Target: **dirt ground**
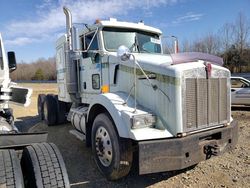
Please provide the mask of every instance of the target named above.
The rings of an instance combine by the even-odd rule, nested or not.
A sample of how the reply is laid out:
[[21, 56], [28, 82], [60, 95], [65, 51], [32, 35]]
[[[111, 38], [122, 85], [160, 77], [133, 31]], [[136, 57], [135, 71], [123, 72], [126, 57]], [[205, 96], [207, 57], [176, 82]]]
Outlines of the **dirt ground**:
[[238, 107], [233, 109], [232, 114], [233, 118], [237, 120], [239, 124], [239, 140], [235, 150], [218, 157], [215, 157], [206, 161], [202, 162], [192, 169], [172, 172], [168, 172], [145, 175], [139, 176], [133, 171], [124, 179], [114, 182], [107, 181], [99, 172], [92, 158], [91, 149], [87, 148], [84, 143], [68, 132], [72, 129], [70, 124], [48, 127], [37, 119], [36, 101], [38, 93], [57, 93], [56, 84], [21, 84], [24, 86], [34, 88], [31, 106], [24, 108], [14, 105], [12, 105], [17, 122], [22, 126], [30, 127], [36, 125], [30, 130], [48, 130], [49, 134], [48, 139], [49, 142], [54, 142], [59, 148], [64, 158], [68, 172], [71, 185], [73, 188], [80, 187], [147, 187], [159, 188], [162, 187], [175, 187], [173, 188], [192, 187], [202, 188], [209, 187], [230, 187], [228, 188], [250, 187], [250, 107], [246, 107], [242, 108]]

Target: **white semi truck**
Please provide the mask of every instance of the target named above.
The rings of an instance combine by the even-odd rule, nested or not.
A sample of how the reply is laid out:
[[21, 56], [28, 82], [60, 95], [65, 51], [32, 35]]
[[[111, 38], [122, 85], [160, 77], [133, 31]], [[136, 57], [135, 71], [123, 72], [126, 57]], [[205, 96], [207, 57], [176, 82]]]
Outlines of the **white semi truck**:
[[75, 129], [85, 136], [87, 146], [91, 146], [96, 164], [107, 179], [114, 180], [126, 176], [130, 171], [132, 164], [137, 165], [140, 174], [144, 174], [182, 169], [192, 166], [200, 162], [233, 149], [237, 141], [237, 123], [231, 119], [230, 96], [230, 71], [223, 67], [223, 60], [218, 57], [201, 53], [187, 53], [163, 54], [161, 38], [162, 32], [158, 29], [145, 25], [141, 22], [137, 23], [120, 22], [115, 19], [104, 21], [98, 20], [92, 25], [87, 25], [79, 30], [73, 27], [70, 10], [64, 7], [64, 12], [66, 16], [66, 33], [56, 41], [56, 55], [58, 96], [40, 96], [39, 111], [49, 125], [65, 122], [65, 117], [71, 122]]
[[47, 137], [47, 132], [34, 133], [20, 132], [15, 124], [12, 109], [8, 107], [10, 102], [27, 107], [30, 102], [30, 98], [32, 91], [31, 89], [20, 87], [15, 83], [12, 82], [8, 74], [16, 69], [15, 52], [8, 52], [8, 61], [6, 56], [1, 35], [0, 32], [0, 188], [35, 188], [56, 187], [68, 188], [70, 187], [67, 173], [63, 159], [61, 154], [57, 147], [52, 143], [46, 143]]

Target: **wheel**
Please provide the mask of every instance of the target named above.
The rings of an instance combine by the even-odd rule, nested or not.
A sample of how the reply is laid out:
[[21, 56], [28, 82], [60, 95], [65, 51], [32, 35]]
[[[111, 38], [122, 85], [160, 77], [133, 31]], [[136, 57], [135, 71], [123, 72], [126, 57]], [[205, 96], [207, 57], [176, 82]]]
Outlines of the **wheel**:
[[57, 105], [56, 101], [54, 97], [54, 95], [50, 94], [49, 94], [45, 97], [44, 106], [43, 104], [44, 115], [44, 119], [49, 126], [54, 125], [56, 124], [57, 118]]
[[38, 95], [37, 104], [38, 114], [42, 121], [43, 119], [44, 121], [44, 103], [46, 96], [45, 94], [40, 94]]
[[131, 142], [125, 139], [121, 139], [118, 135], [113, 122], [110, 117], [108, 113], [103, 113], [96, 116], [94, 121], [91, 135], [92, 141], [92, 150], [95, 161], [101, 173], [105, 175], [108, 180], [116, 180], [125, 176], [129, 173], [132, 163], [132, 156]]
[[58, 95], [55, 95], [54, 97], [57, 104], [56, 112], [57, 116], [57, 120], [56, 124], [61, 124], [66, 123], [67, 119], [66, 118], [67, 107], [67, 103], [58, 100]]
[[14, 150], [9, 150], [5, 149], [7, 150], [0, 150], [0, 187], [3, 188], [24, 188], [23, 177], [20, 164], [17, 155]]
[[65, 165], [62, 157], [58, 149], [54, 144], [50, 143], [37, 143], [26, 147], [23, 151], [21, 160], [21, 164], [23, 171], [25, 187], [31, 188], [56, 187], [68, 188], [70, 187], [67, 173]]

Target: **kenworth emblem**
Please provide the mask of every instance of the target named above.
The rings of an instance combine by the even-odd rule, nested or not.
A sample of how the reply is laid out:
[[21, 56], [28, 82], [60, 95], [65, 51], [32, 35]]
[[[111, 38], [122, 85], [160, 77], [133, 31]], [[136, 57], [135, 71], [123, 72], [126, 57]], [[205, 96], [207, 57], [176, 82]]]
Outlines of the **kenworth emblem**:
[[211, 63], [205, 62], [204, 62], [206, 73], [206, 75], [207, 79], [211, 77], [212, 67]]

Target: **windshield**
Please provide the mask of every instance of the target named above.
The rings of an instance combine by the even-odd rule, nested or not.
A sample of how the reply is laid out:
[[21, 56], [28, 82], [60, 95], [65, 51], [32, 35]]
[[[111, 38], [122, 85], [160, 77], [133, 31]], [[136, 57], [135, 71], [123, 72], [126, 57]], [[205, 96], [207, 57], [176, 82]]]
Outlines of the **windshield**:
[[117, 28], [104, 28], [103, 31], [104, 45], [106, 50], [111, 51], [116, 51], [120, 47], [118, 46], [124, 45], [130, 49], [130, 51], [134, 52], [147, 53], [161, 53], [161, 46], [159, 36], [158, 34], [150, 33], [138, 30], [125, 29]]

